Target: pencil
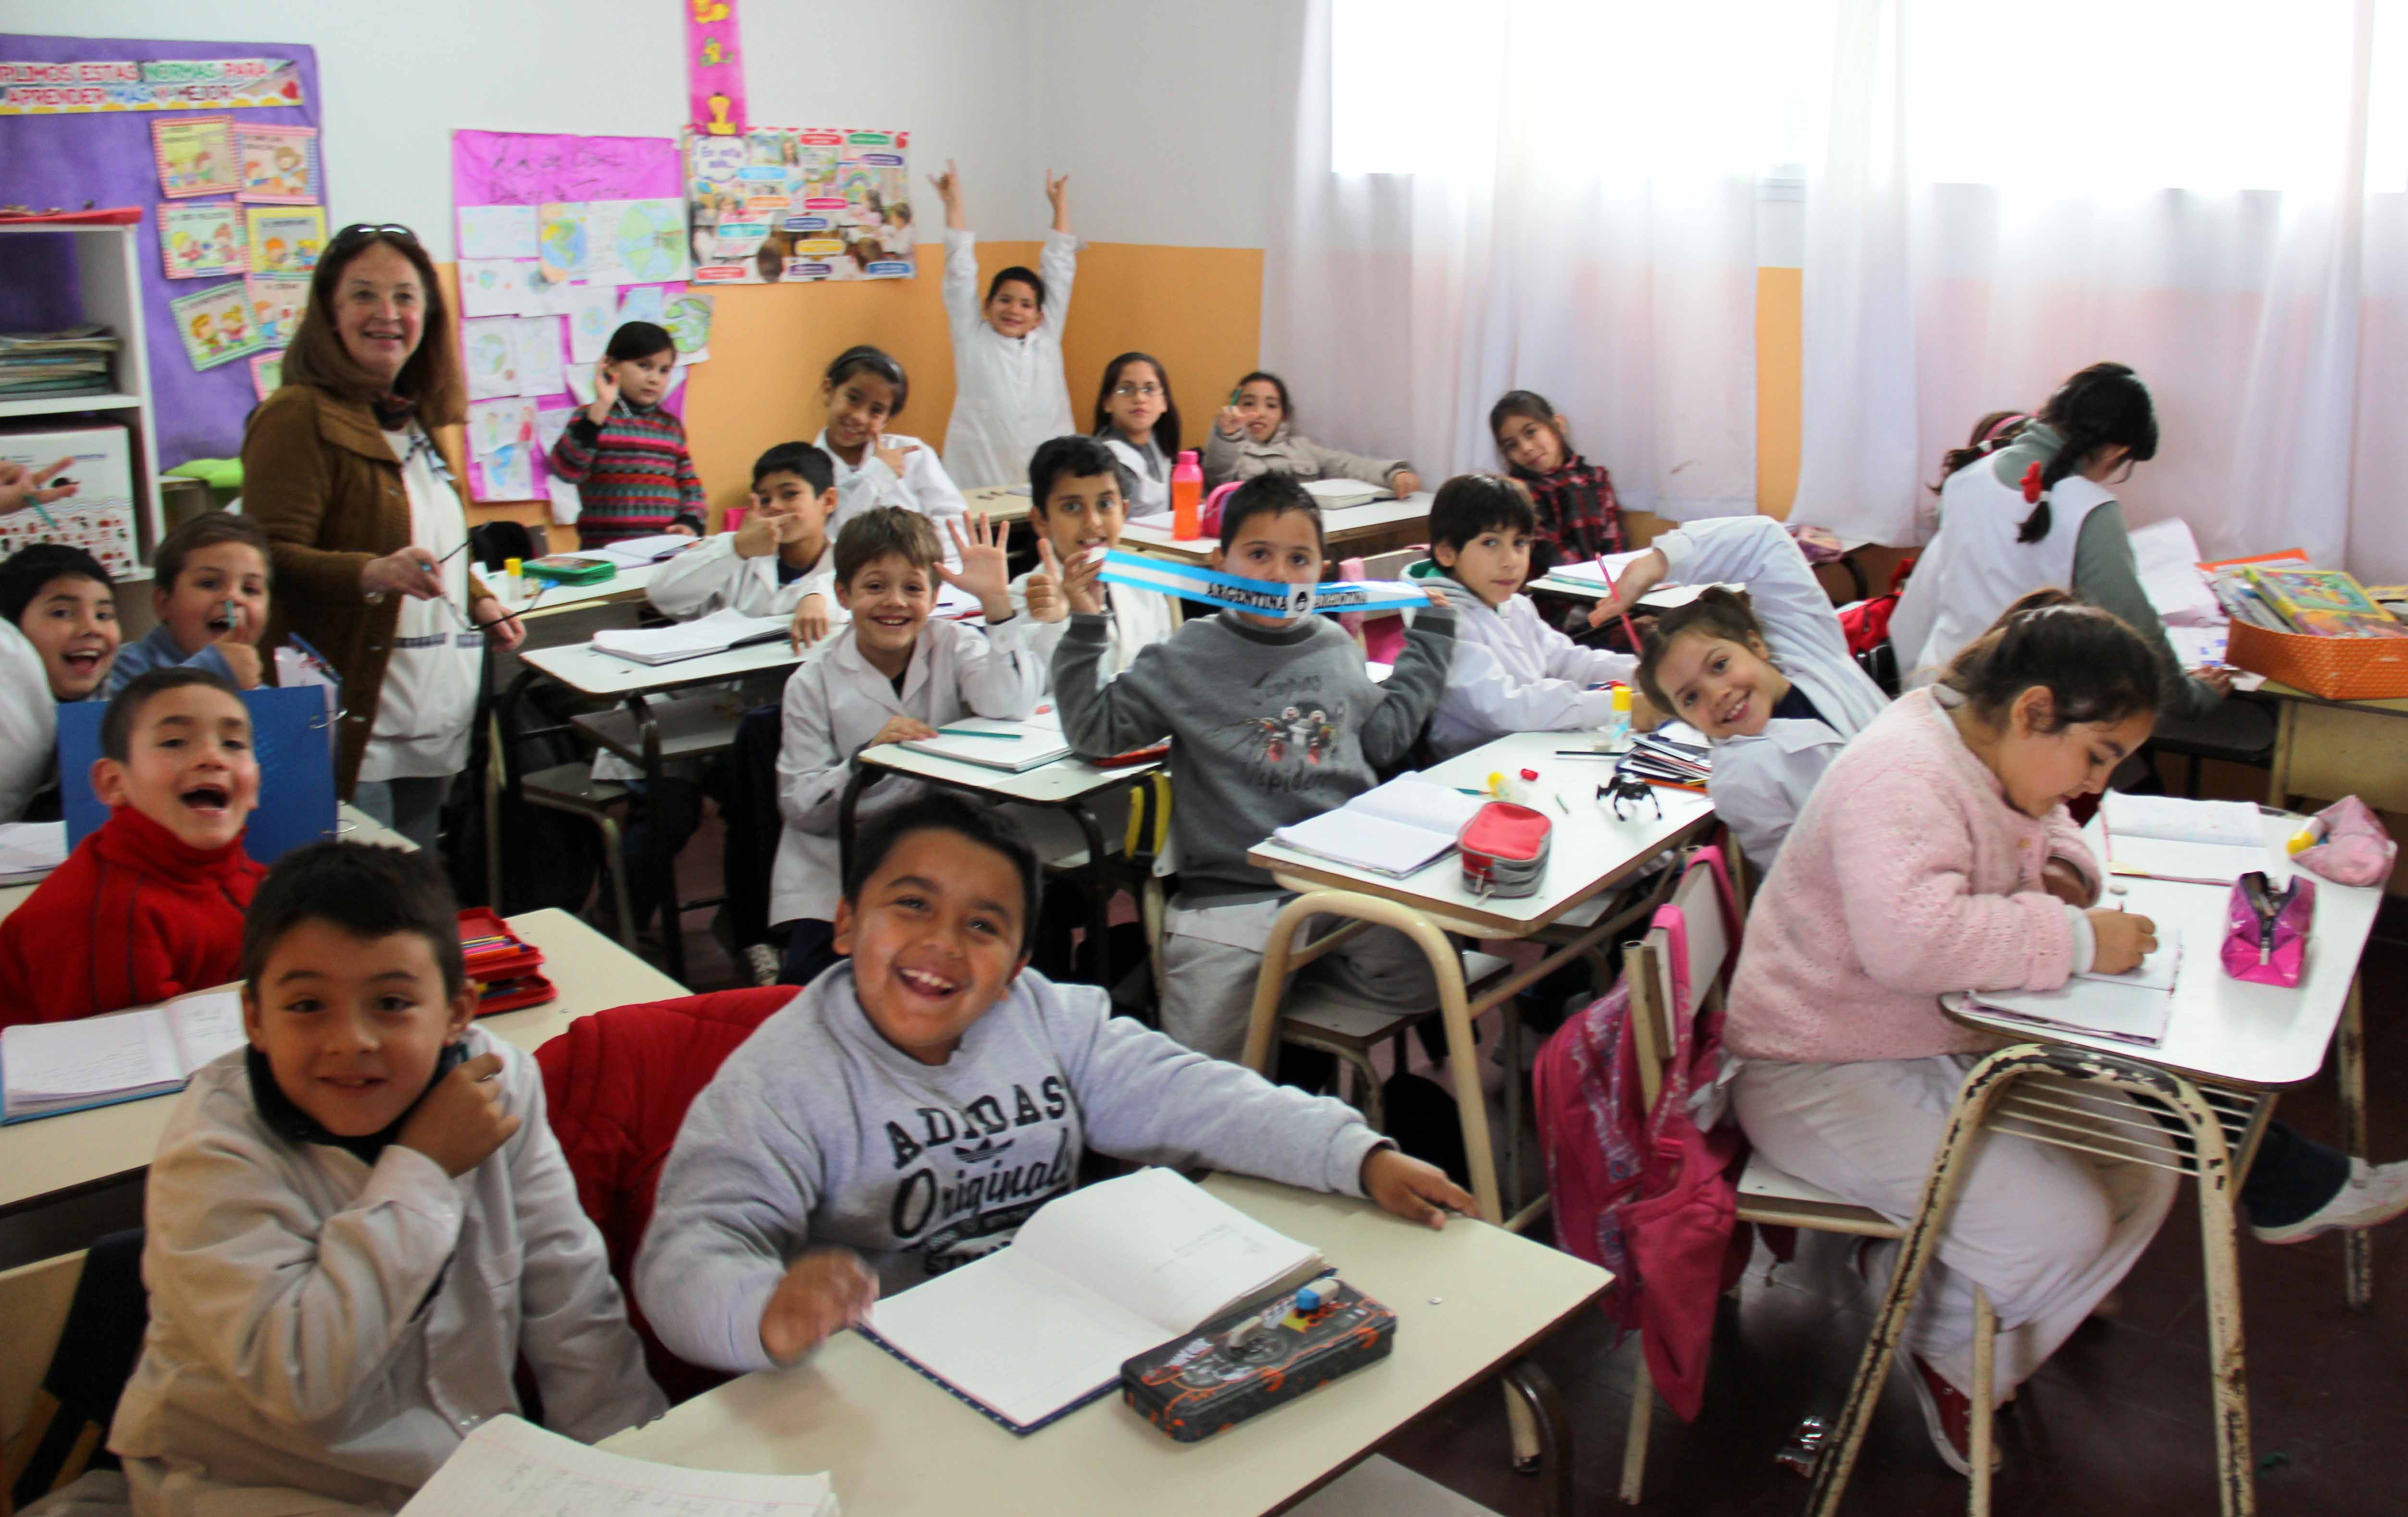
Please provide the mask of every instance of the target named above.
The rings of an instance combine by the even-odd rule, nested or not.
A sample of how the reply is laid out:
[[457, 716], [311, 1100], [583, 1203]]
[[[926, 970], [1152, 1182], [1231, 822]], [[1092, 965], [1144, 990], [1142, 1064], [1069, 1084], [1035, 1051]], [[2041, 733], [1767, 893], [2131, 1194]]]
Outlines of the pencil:
[[984, 738], [999, 740], [1023, 740], [1023, 734], [1008, 733], [971, 729], [944, 727], [937, 729], [941, 736]]
[[48, 511], [44, 504], [38, 499], [28, 496], [28, 503], [50, 530], [54, 532], [62, 530], [59, 523]]

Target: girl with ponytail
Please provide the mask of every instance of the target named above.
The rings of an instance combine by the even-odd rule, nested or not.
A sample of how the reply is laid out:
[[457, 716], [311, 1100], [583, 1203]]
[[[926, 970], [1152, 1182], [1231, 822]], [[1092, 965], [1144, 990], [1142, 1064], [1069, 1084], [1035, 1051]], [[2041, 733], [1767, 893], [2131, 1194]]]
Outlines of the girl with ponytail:
[[2125, 620], [2150, 648], [2175, 689], [2167, 715], [2188, 720], [2212, 711], [2230, 686], [2221, 669], [2180, 670], [2158, 618], [2140, 584], [2124, 514], [2109, 486], [2157, 454], [2160, 433], [2148, 389], [2128, 365], [2099, 362], [2068, 378], [2039, 413], [2006, 434], [2014, 413], [1984, 418], [2000, 436], [1948, 453], [1940, 495], [1940, 522], [1892, 618], [1891, 637], [1909, 687], [1933, 681], [1956, 653], [2019, 596], [2045, 586], [2065, 589]]

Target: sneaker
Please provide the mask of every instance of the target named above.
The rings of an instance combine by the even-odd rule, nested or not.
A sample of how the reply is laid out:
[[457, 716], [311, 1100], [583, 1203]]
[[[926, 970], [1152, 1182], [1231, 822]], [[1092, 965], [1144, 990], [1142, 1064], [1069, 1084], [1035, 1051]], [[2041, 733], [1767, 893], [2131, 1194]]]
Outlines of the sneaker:
[[2273, 1226], [2252, 1225], [2251, 1232], [2258, 1241], [2271, 1244], [2286, 1244], [2303, 1241], [2335, 1230], [2371, 1227], [2408, 1213], [2408, 1160], [2374, 1167], [2362, 1159], [2351, 1158], [2349, 1181], [2320, 1209], [2293, 1223]]
[[742, 962], [753, 986], [764, 987], [777, 983], [781, 966], [781, 957], [774, 946], [764, 943], [745, 945], [742, 953]]
[[[1971, 1471], [1971, 1455], [1972, 1406], [1969, 1397], [1950, 1384], [1919, 1355], [1906, 1354], [1909, 1376], [1936, 1452], [1954, 1471], [1970, 1478]], [[2002, 1460], [1994, 1441], [1991, 1466], [1995, 1471]]]

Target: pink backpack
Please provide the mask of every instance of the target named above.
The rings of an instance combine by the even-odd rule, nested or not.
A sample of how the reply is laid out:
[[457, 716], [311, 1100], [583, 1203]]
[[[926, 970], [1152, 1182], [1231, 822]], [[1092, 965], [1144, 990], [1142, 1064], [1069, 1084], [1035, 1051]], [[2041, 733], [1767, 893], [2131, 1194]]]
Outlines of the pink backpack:
[[[1701, 1131], [1689, 1114], [1690, 1092], [1713, 1079], [1720, 1063], [1720, 1011], [1692, 1020], [1692, 988], [1686, 981], [1686, 924], [1680, 908], [1667, 904], [1652, 920], [1670, 936], [1674, 1042], [1654, 1110], [1645, 1105], [1633, 1037], [1627, 979], [1556, 1031], [1539, 1054], [1533, 1076], [1534, 1110], [1548, 1173], [1558, 1246], [1614, 1273], [1602, 1307], [1623, 1330], [1640, 1327], [1649, 1372], [1677, 1416], [1693, 1421], [1701, 1404], [1717, 1299], [1745, 1267], [1751, 1238], [1736, 1222], [1736, 1181], [1745, 1147], [1734, 1123]], [[1711, 847], [1695, 852], [1685, 868], [1712, 870], [1726, 929], [1736, 952], [1741, 923], [1721, 851]]]

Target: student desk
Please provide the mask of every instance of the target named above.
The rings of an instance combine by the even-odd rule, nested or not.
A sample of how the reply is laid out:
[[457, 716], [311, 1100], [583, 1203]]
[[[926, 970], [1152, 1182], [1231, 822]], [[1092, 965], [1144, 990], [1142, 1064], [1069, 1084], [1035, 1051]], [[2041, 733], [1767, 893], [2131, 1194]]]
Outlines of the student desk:
[[[1325, 540], [1328, 558], [1358, 557], [1394, 551], [1426, 540], [1432, 493], [1419, 491], [1412, 495], [1330, 510], [1324, 513]], [[1218, 544], [1217, 537], [1210, 534], [1188, 541], [1174, 537], [1169, 528], [1131, 523], [1123, 528], [1122, 546], [1129, 551], [1182, 563], [1208, 564]]]
[[[96, 1108], [0, 1128], [0, 1220], [138, 1173], [147, 1167], [176, 1101], [164, 1095]], [[507, 919], [514, 931], [545, 952], [544, 973], [559, 991], [552, 1003], [482, 1018], [477, 1024], [529, 1053], [584, 1014], [612, 1006], [685, 995], [685, 988], [626, 952], [569, 913], [554, 908]]]
[[985, 487], [963, 492], [969, 518], [973, 521], [982, 513], [994, 522], [1012, 522], [1025, 520], [1031, 514], [1031, 496], [1026, 486], [1015, 487]]
[[2408, 811], [2408, 699], [2335, 701], [2269, 680], [2259, 687], [2258, 695], [2276, 700], [2278, 727], [2269, 783], [2268, 805], [2286, 808], [2294, 795], [2329, 800], [2355, 794], [2372, 807], [2391, 812]]
[[1459, 1218], [1436, 1234], [1384, 1214], [1366, 1201], [1306, 1193], [1259, 1180], [1215, 1175], [1205, 1187], [1273, 1228], [1317, 1247], [1352, 1284], [1398, 1311], [1399, 1327], [1388, 1358], [1197, 1444], [1174, 1443], [1111, 1395], [1025, 1438], [1016, 1437], [853, 1332], [838, 1334], [793, 1369], [747, 1375], [601, 1444], [614, 1453], [689, 1467], [763, 1473], [829, 1472], [845, 1510], [891, 1517], [960, 1517], [964, 1512], [1240, 1517], [1278, 1510], [1338, 1476], [1418, 1416], [1469, 1386], [1500, 1372], [1541, 1418], [1551, 1513], [1569, 1513], [1571, 1492], [1570, 1430], [1544, 1374], [1522, 1355], [1601, 1294], [1611, 1280], [1604, 1270], [1478, 1222]]
[[602, 604], [643, 599], [657, 565], [622, 568], [609, 580], [591, 584], [548, 583], [534, 577], [523, 577], [528, 594], [515, 597], [509, 594], [509, 576], [477, 570], [504, 609], [528, 622], [580, 608], [592, 608]]
[[[1464, 887], [1458, 855], [1451, 852], [1412, 875], [1398, 879], [1354, 868], [1267, 840], [1249, 852], [1249, 863], [1269, 871], [1282, 887], [1305, 894], [1283, 909], [1263, 967], [1262, 984], [1277, 987], [1287, 974], [1293, 927], [1319, 913], [1395, 926], [1420, 941], [1438, 973], [1457, 1100], [1476, 1195], [1486, 1219], [1520, 1229], [1544, 1210], [1543, 1197], [1516, 1213], [1509, 1211], [1495, 1166], [1470, 1023], [1492, 1007], [1505, 1006], [1510, 1056], [1519, 1038], [1509, 1003], [1513, 995], [1580, 954], [1593, 956], [1656, 904], [1675, 875], [1671, 872], [1632, 904], [1601, 898], [1664, 852], [1700, 840], [1716, 825], [1713, 808], [1704, 794], [1656, 786], [1662, 812], [1620, 820], [1594, 794], [1613, 774], [1612, 757], [1556, 757], [1558, 750], [1587, 750], [1593, 735], [1579, 731], [1512, 734], [1423, 771], [1423, 778], [1441, 785], [1482, 788], [1492, 772], [1539, 771], [1535, 804], [1554, 823], [1548, 871], [1538, 893], [1514, 898], [1484, 897]], [[1475, 938], [1541, 938], [1555, 947], [1538, 966], [1517, 972], [1475, 1000], [1467, 1000], [1456, 953], [1442, 935], [1450, 932]], [[1276, 1009], [1258, 999], [1244, 1060], [1260, 1068], [1275, 1034]], [[1518, 1161], [1519, 1081], [1506, 1081], [1512, 1154]], [[1519, 1173], [1511, 1176], [1518, 1204]]]
[[883, 744], [862, 751], [839, 803], [840, 869], [849, 874], [857, 803], [868, 782], [890, 772], [996, 801], [1063, 810], [1078, 826], [1086, 845], [1083, 855], [1045, 859], [1049, 866], [1082, 867], [1087, 876], [1089, 905], [1085, 955], [1093, 983], [1109, 988], [1109, 912], [1112, 885], [1108, 872], [1110, 846], [1089, 804], [1095, 797], [1124, 788], [1140, 776], [1162, 767], [1158, 761], [1103, 769], [1074, 754], [1017, 773], [915, 751], [899, 744]]

